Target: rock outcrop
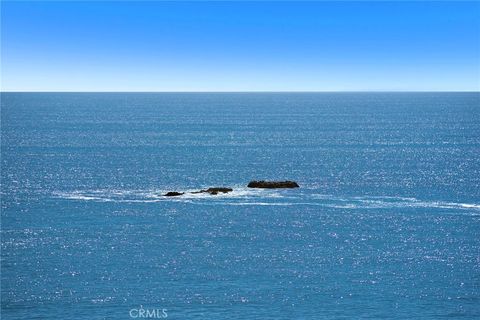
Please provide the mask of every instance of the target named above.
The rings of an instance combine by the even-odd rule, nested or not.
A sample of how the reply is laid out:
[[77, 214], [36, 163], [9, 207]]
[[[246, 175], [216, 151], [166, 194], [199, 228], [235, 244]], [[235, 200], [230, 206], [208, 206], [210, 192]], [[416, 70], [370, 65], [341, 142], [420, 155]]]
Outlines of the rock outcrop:
[[185, 194], [182, 192], [178, 192], [172, 191], [174, 192], [169, 192], [163, 195], [169, 197], [175, 196], [179, 196]]
[[[192, 194], [207, 193], [211, 195], [216, 195], [220, 193], [227, 193], [233, 191], [233, 189], [232, 188], [218, 187], [214, 187], [212, 188], [204, 189], [197, 191], [189, 192]], [[185, 194], [185, 192], [180, 192], [172, 191], [165, 194], [163, 195], [167, 197], [180, 196]]]
[[[297, 182], [293, 181], [265, 181], [251, 181], [248, 185], [249, 188], [262, 188], [266, 189], [283, 188], [298, 188], [299, 186]], [[220, 193], [228, 193], [233, 191], [233, 188], [219, 187], [212, 187], [207, 189], [203, 189], [198, 191], [189, 192], [190, 194], [194, 194], [207, 193], [211, 195], [217, 195]], [[185, 192], [180, 192], [173, 191], [165, 193], [164, 196], [169, 197], [180, 196], [185, 194]]]
[[230, 188], [220, 187], [212, 187], [214, 188], [209, 188], [209, 189], [192, 192], [193, 194], [204, 193], [208, 193], [211, 195], [216, 195], [219, 193], [227, 193], [232, 191], [234, 190]]
[[300, 186], [294, 181], [251, 181], [248, 185], [249, 188], [266, 188], [270, 189], [277, 188], [297, 188]]

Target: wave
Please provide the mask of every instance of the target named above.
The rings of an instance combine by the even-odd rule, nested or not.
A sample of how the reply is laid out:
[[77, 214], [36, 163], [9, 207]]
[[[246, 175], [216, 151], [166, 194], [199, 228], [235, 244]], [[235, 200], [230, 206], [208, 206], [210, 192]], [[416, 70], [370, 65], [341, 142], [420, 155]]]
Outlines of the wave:
[[191, 202], [191, 200], [223, 200], [259, 198], [286, 198], [279, 192], [271, 190], [253, 189], [242, 187], [237, 187], [232, 192], [226, 193], [220, 193], [216, 195], [212, 195], [208, 193], [191, 193], [200, 189], [185, 190], [185, 194], [177, 197], [164, 197], [163, 195], [170, 190], [120, 190], [116, 189], [90, 190], [79, 190], [68, 192], [57, 191], [53, 192], [53, 197], [62, 199], [107, 202], [158, 202], [162, 201], [177, 202]]
[[307, 189], [303, 190], [261, 189], [252, 189], [244, 187], [235, 187], [233, 192], [213, 196], [207, 193], [199, 193], [195, 194], [189, 193], [198, 189], [187, 190], [184, 195], [177, 197], [164, 197], [165, 190], [80, 190], [69, 192], [53, 192], [54, 197], [68, 200], [81, 201], [137, 203], [173, 202], [181, 202], [205, 205], [259, 206], [293, 206], [297, 205], [312, 206], [350, 210], [367, 209], [394, 209], [425, 208], [458, 210], [480, 212], [480, 204], [434, 200], [425, 200], [409, 197], [386, 196], [382, 195], [375, 196], [342, 196], [327, 194], [315, 193], [315, 190]]
[[256, 206], [315, 206], [347, 210], [372, 209], [402, 209], [417, 208], [458, 210], [467, 211], [471, 213], [480, 212], [480, 204], [472, 203], [455, 202], [439, 200], [425, 200], [409, 197], [386, 196], [382, 195], [375, 196], [340, 196], [328, 194], [315, 193], [316, 190], [309, 189], [301, 190], [284, 190], [252, 189], [244, 187], [235, 187], [233, 192], [213, 196], [207, 193], [191, 194], [198, 189], [187, 190], [184, 195], [177, 197], [164, 197], [165, 190], [120, 190], [116, 189], [110, 190], [106, 189], [100, 190], [80, 190], [69, 192], [54, 192], [53, 196], [60, 199], [79, 201], [112, 202], [139, 203], [173, 202], [180, 202], [204, 205]]
[[324, 205], [329, 207], [347, 209], [378, 209], [401, 208], [425, 208], [448, 209], [466, 209], [480, 211], [480, 204], [461, 203], [439, 200], [424, 200], [411, 197], [379, 196], [364, 196], [342, 197], [338, 197], [330, 195], [316, 194], [315, 198], [324, 200]]

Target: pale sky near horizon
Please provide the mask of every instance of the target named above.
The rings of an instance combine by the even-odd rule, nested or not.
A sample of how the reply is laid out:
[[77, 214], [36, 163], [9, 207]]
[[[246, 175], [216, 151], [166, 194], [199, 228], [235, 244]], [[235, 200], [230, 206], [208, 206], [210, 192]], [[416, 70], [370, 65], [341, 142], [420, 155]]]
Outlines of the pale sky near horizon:
[[1, 1], [1, 91], [480, 91], [480, 2], [218, 2], [80, 2], [42, 1], [28, 2]]

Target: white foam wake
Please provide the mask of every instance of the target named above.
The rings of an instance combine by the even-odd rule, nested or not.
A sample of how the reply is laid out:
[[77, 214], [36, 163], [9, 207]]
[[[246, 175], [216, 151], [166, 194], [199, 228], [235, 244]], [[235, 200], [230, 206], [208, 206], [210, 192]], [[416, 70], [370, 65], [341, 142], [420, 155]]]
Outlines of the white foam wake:
[[56, 192], [52, 195], [57, 198], [79, 201], [147, 203], [162, 202], [184, 202], [205, 205], [261, 206], [289, 206], [302, 205], [317, 206], [350, 210], [363, 209], [426, 208], [439, 209], [464, 210], [471, 212], [480, 212], [480, 204], [472, 203], [455, 202], [439, 200], [424, 200], [411, 197], [379, 196], [343, 196], [315, 193], [316, 190], [286, 190], [252, 189], [244, 187], [235, 187], [233, 191], [225, 194], [211, 195], [207, 193], [190, 193], [199, 189], [186, 190], [184, 195], [176, 197], [167, 197], [163, 196], [168, 190], [120, 190], [116, 189], [92, 190], [80, 190], [69, 192]]

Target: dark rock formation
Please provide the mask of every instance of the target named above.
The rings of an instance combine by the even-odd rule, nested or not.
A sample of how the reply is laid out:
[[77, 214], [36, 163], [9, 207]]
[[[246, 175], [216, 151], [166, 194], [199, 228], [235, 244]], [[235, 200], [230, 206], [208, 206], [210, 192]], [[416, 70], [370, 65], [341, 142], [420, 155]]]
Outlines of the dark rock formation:
[[233, 189], [229, 188], [220, 187], [216, 187], [214, 188], [210, 188], [205, 191], [209, 193], [215, 192], [220, 193], [218, 192], [223, 193], [227, 193], [233, 191]]
[[219, 193], [227, 193], [233, 191], [233, 189], [229, 188], [219, 187], [215, 187], [213, 188], [209, 188], [209, 189], [192, 192], [190, 193], [194, 194], [203, 193], [208, 193], [211, 195], [216, 195]]
[[172, 191], [174, 192], [169, 192], [163, 195], [168, 197], [175, 196], [179, 196], [185, 194], [182, 192], [178, 192]]
[[249, 188], [270, 188], [268, 189], [277, 188], [297, 188], [300, 186], [294, 181], [251, 181], [248, 185]]

